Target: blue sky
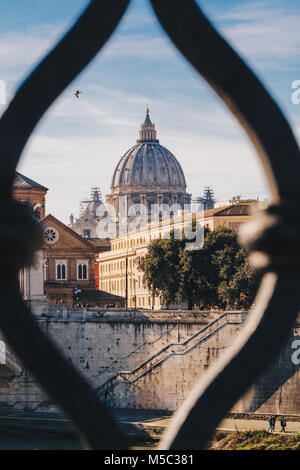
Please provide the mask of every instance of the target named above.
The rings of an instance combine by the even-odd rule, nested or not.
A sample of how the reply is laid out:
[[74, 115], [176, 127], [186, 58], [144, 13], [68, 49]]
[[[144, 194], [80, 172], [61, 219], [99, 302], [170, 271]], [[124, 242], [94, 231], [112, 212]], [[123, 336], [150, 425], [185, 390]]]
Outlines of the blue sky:
[[[70, 213], [78, 214], [79, 201], [88, 195], [91, 186], [100, 186], [103, 196], [108, 193], [113, 171], [121, 155], [135, 143], [140, 125], [144, 118], [146, 105], [150, 106], [152, 120], [156, 123], [160, 142], [172, 151], [181, 163], [185, 173], [189, 192], [195, 195], [202, 194], [205, 185], [212, 185], [218, 200], [224, 200], [240, 193], [244, 197], [267, 198], [268, 192], [256, 154], [240, 126], [204, 81], [176, 50], [157, 22], [147, 0], [134, 0], [118, 28], [101, 53], [59, 98], [44, 117], [28, 143], [18, 168], [22, 173], [49, 187], [47, 210], [66, 223]], [[291, 82], [300, 78], [300, 4], [298, 0], [201, 0], [201, 6], [222, 33], [255, 70], [277, 100], [292, 124], [296, 135], [300, 137], [300, 106], [291, 103]], [[7, 82], [8, 102], [24, 77], [74, 20], [88, 1], [82, 0], [1, 0], [0, 33], [0, 80]], [[74, 96], [75, 89], [83, 90], [78, 101]]]

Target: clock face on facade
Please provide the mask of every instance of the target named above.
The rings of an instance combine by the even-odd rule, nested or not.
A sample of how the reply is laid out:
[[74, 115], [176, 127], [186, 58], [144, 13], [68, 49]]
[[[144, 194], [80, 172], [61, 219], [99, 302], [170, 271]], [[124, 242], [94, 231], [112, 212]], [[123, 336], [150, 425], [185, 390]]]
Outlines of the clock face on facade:
[[59, 238], [59, 233], [56, 228], [50, 227], [46, 227], [44, 231], [44, 238], [46, 243], [49, 244], [53, 244], [57, 242]]

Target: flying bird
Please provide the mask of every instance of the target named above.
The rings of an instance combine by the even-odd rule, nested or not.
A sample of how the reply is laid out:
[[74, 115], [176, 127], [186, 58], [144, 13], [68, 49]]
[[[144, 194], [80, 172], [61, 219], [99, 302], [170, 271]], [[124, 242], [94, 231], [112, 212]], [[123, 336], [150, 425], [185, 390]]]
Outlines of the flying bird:
[[77, 90], [74, 95], [78, 98], [79, 98], [81, 93], [83, 93], [81, 91]]

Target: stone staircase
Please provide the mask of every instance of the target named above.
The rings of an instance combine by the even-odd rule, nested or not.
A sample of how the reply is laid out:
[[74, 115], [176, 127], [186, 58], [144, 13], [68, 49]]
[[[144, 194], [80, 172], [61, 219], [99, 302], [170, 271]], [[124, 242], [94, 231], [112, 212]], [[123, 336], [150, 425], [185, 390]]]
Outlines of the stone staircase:
[[166, 346], [132, 371], [119, 371], [115, 376], [110, 378], [96, 389], [101, 397], [105, 397], [114, 390], [113, 389], [121, 383], [131, 384], [135, 382], [145, 375], [151, 373], [152, 370], [160, 365], [174, 355], [184, 355], [204, 342], [208, 341], [211, 337], [228, 325], [233, 324], [240, 324], [244, 322], [247, 314], [238, 312], [225, 312], [216, 319], [212, 321], [201, 329], [195, 334], [182, 343], [173, 343]]
[[[193, 336], [189, 329], [178, 331], [179, 325], [178, 321], [184, 320], [185, 315], [172, 314], [169, 312], [156, 313], [147, 313], [147, 318], [157, 322], [161, 321], [170, 323], [168, 328], [158, 336], [154, 336], [136, 347], [130, 350], [127, 354], [117, 357], [101, 371], [99, 370], [95, 373], [87, 374], [87, 377], [93, 385], [93, 387], [97, 389], [117, 376], [121, 371], [129, 368], [133, 370], [140, 368], [141, 360], [142, 356], [145, 363], [152, 360], [159, 353], [165, 349], [170, 344], [175, 344], [176, 340], [184, 342]], [[207, 314], [197, 318], [188, 317], [191, 323], [199, 322], [199, 327], [202, 328], [211, 322], [211, 319], [216, 317], [213, 315]], [[138, 319], [145, 320], [145, 314], [140, 314], [134, 311], [134, 316], [128, 312], [128, 319], [137, 321]]]

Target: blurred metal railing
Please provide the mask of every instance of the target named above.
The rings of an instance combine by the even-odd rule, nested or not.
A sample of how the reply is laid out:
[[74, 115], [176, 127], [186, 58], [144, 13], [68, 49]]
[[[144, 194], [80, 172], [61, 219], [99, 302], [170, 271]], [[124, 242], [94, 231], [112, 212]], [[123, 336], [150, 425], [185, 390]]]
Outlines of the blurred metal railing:
[[[164, 29], [178, 48], [221, 98], [243, 126], [254, 145], [262, 162], [274, 202], [266, 212], [258, 214], [242, 235], [241, 240], [252, 252], [253, 263], [266, 271], [250, 319], [235, 343], [198, 382], [183, 406], [175, 415], [168, 431], [161, 444], [161, 449], [204, 449], [216, 426], [236, 402], [272, 362], [286, 342], [299, 308], [299, 257], [300, 219], [299, 210], [300, 188], [298, 182], [300, 171], [299, 149], [289, 125], [275, 102], [249, 68], [218, 33], [202, 13], [194, 0], [151, 0], [155, 12]], [[35, 376], [41, 385], [70, 418], [89, 446], [96, 449], [126, 449], [126, 443], [109, 410], [105, 408], [83, 377], [64, 359], [51, 341], [42, 333], [20, 297], [16, 273], [20, 267], [30, 263], [34, 252], [42, 243], [39, 227], [33, 222], [27, 208], [11, 200], [11, 195], [15, 169], [25, 144], [42, 116], [57, 97], [94, 57], [114, 31], [130, 0], [93, 0], [68, 33], [23, 83], [0, 121], [0, 174], [1, 302], [0, 328], [23, 363]]]

